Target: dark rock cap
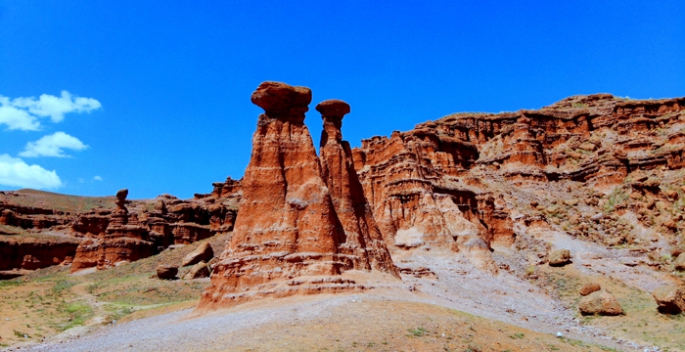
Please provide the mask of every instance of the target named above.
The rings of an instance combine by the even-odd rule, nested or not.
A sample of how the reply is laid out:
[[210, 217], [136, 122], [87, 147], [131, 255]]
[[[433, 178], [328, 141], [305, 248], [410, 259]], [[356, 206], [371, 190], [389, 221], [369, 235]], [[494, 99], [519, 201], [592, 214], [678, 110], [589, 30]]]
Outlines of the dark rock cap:
[[268, 81], [260, 84], [251, 97], [251, 101], [256, 105], [264, 109], [267, 115], [271, 117], [299, 117], [304, 118], [304, 114], [308, 109], [308, 105], [311, 101], [312, 97], [312, 93], [309, 88], [300, 86], [293, 86], [280, 82], [272, 82]]
[[332, 100], [327, 100], [320, 103], [316, 106], [316, 110], [322, 114], [322, 118], [337, 118], [341, 119], [350, 112], [350, 105], [344, 101], [335, 99], [330, 99]]

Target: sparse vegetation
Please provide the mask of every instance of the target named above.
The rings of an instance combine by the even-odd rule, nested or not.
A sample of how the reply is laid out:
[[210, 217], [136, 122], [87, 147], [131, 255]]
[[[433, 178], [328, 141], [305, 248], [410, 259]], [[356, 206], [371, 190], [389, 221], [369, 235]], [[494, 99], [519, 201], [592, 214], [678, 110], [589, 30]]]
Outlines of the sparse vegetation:
[[408, 329], [408, 330], [412, 336], [416, 337], [420, 337], [424, 336], [427, 332], [423, 327], [417, 327], [419, 328], [412, 329]]

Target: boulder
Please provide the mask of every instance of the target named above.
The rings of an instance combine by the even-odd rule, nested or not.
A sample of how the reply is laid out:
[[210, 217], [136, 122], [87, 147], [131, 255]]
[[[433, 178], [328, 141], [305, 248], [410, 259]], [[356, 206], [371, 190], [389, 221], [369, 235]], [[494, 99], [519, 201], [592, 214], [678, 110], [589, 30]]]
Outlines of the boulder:
[[185, 274], [183, 278], [186, 280], [189, 280], [201, 278], [205, 278], [210, 276], [210, 271], [208, 266], [204, 261], [200, 261], [200, 262], [195, 264], [190, 270], [187, 274]]
[[587, 284], [583, 285], [579, 291], [580, 296], [585, 296], [589, 295], [594, 292], [599, 291], [601, 290], [601, 286], [599, 284], [595, 283], [585, 283]]
[[608, 292], [604, 291], [596, 291], [584, 297], [580, 300], [578, 305], [580, 312], [584, 315], [608, 315], [610, 316], [623, 314], [623, 310], [616, 298]]
[[678, 314], [685, 311], [685, 289], [681, 286], [668, 285], [670, 286], [663, 286], [654, 291], [652, 294], [658, 306], [658, 312], [666, 314]]
[[551, 252], [549, 255], [548, 261], [550, 266], [563, 266], [569, 263], [570, 263], [571, 255], [569, 250], [567, 249], [561, 249]]
[[157, 276], [159, 279], [170, 280], [176, 279], [176, 277], [178, 273], [178, 267], [170, 265], [159, 265], [156, 270]]
[[196, 264], [200, 262], [209, 262], [214, 256], [214, 252], [212, 247], [209, 242], [205, 242], [196, 249], [190, 253], [185, 256], [182, 262], [183, 267]]

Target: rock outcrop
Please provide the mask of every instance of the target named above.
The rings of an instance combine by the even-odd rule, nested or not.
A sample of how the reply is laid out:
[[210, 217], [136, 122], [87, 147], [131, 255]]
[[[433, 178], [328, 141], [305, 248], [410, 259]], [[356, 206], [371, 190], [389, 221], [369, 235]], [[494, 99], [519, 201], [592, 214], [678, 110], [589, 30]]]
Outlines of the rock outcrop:
[[111, 215], [109, 223], [106, 229], [95, 237], [87, 238], [78, 246], [72, 265], [72, 272], [91, 267], [96, 267], [103, 269], [110, 267], [121, 261], [134, 261], [151, 256], [156, 253], [156, 247], [150, 236], [148, 228], [140, 223], [136, 213], [129, 213], [126, 206], [127, 188], [116, 193], [116, 208]]
[[478, 182], [458, 177], [477, 160], [478, 154], [475, 144], [455, 138], [444, 136], [437, 130], [423, 128], [404, 133], [394, 132], [390, 138], [378, 137], [363, 141], [361, 148], [353, 150], [354, 164], [382, 234], [387, 243], [403, 249], [424, 246], [451, 249], [457, 251], [489, 250], [492, 244], [510, 245], [514, 239], [513, 225], [505, 205], [490, 192], [478, 187]]
[[[599, 221], [600, 227], [588, 226], [596, 211], [633, 210], [641, 225], [648, 228], [656, 227], [672, 241], [685, 229], [685, 223], [678, 213], [682, 208], [677, 201], [683, 191], [664, 182], [650, 182], [684, 166], [685, 138], [682, 130], [685, 119], [685, 98], [654, 100], [628, 100], [604, 94], [568, 98], [542, 109], [494, 114], [480, 113], [454, 114], [435, 121], [424, 122], [407, 132], [393, 132], [390, 137], [375, 137], [361, 141], [363, 146], [352, 150], [356, 169], [380, 229], [387, 242], [398, 248], [421, 246], [451, 248], [455, 250], [509, 246], [515, 242], [514, 222], [546, 215], [546, 222], [568, 219], [567, 229], [571, 234], [608, 245], [635, 244], [637, 240], [628, 229], [629, 224], [612, 217], [610, 222]], [[538, 197], [543, 189], [562, 183], [575, 183], [565, 194], [583, 193], [582, 197], [560, 205]], [[578, 216], [564, 215], [566, 205], [579, 210], [578, 200], [595, 212], [570, 210]], [[678, 210], [666, 214], [656, 211], [658, 202]], [[512, 194], [515, 189], [536, 190], [539, 194]], [[673, 174], [671, 184], [680, 180], [679, 176]], [[527, 210], [534, 203], [535, 212]]]
[[69, 256], [73, 255], [80, 241], [77, 239], [64, 239], [54, 236], [55, 237], [22, 239], [16, 238], [0, 238], [0, 271], [15, 269], [34, 270], [60, 264]]
[[[3, 252], [0, 262], [0, 271], [23, 268], [41, 268], [63, 263], [66, 257], [75, 258], [73, 271], [91, 267], [107, 268], [118, 261], [131, 261], [155, 254], [171, 245], [178, 244], [187, 244], [232, 230], [236, 218], [240, 194], [240, 182], [229, 178], [222, 185], [222, 192], [187, 200], [181, 200], [169, 195], [162, 195], [151, 201], [127, 200], [128, 190], [121, 189], [115, 197], [78, 197], [31, 190], [0, 192], [0, 248]], [[33, 255], [35, 260], [23, 261], [25, 255]]]
[[258, 297], [280, 297], [298, 294], [322, 293], [365, 289], [362, 285], [340, 276], [344, 272], [361, 266], [359, 255], [341, 253], [340, 245], [346, 234], [338, 217], [308, 130], [304, 123], [304, 115], [311, 100], [311, 91], [304, 87], [295, 87], [276, 82], [263, 82], [252, 95], [252, 102], [266, 111], [260, 115], [253, 141], [252, 156], [241, 184], [242, 196], [240, 211], [232, 238], [213, 269], [211, 285], [203, 294], [198, 309], [203, 310], [212, 307], [233, 305]]

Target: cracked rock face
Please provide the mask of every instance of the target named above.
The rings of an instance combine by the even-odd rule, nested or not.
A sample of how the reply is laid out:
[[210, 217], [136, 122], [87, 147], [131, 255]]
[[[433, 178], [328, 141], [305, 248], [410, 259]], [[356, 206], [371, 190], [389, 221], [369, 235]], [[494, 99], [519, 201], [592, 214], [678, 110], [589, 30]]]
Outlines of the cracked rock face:
[[[264, 109], [265, 113], [260, 115], [257, 130], [253, 136], [252, 156], [241, 184], [243, 194], [240, 211], [232, 238], [214, 268], [211, 287], [204, 293], [199, 309], [218, 306], [228, 306], [263, 296], [287, 296], [300, 293], [334, 292], [360, 288], [354, 281], [335, 278], [349, 269], [369, 269], [371, 261], [356, 249], [366, 249], [366, 243], [355, 243], [350, 250], [345, 250], [348, 238], [338, 216], [308, 129], [304, 124], [304, 115], [311, 100], [311, 91], [304, 87], [294, 87], [280, 82], [263, 82], [252, 95], [252, 102]], [[383, 265], [392, 267], [388, 255]]]

